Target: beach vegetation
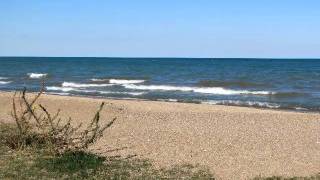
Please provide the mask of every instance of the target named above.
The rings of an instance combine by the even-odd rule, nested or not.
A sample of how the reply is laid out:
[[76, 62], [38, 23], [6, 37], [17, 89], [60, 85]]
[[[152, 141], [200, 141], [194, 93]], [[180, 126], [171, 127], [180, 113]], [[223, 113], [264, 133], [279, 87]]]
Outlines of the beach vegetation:
[[285, 177], [279, 176], [263, 177], [257, 177], [252, 180], [320, 180], [320, 173], [312, 176], [306, 177]]
[[53, 114], [48, 110], [44, 104], [39, 103], [40, 96], [45, 92], [43, 88], [37, 93], [28, 94], [26, 89], [15, 93], [12, 99], [12, 116], [15, 123], [0, 123], [0, 179], [214, 179], [214, 177], [207, 168], [201, 166], [185, 165], [176, 166], [165, 168], [155, 168], [150, 160], [144, 159], [140, 159], [133, 155], [125, 157], [110, 155], [102, 155], [89, 151], [89, 146], [95, 143], [98, 139], [102, 137], [104, 132], [115, 122], [116, 117], [104, 125], [100, 125], [100, 115], [105, 103], [101, 104], [88, 125], [84, 127], [81, 124], [74, 126], [71, 118], [66, 119], [60, 118], [60, 109]]
[[32, 95], [28, 96], [24, 87], [23, 91], [14, 93], [12, 100], [12, 112], [11, 114], [15, 122], [15, 126], [7, 129], [11, 132], [6, 139], [6, 144], [13, 149], [23, 149], [29, 146], [42, 146], [47, 148], [51, 152], [57, 154], [62, 154], [66, 152], [73, 152], [85, 150], [92, 144], [102, 137], [105, 130], [110, 127], [115, 122], [116, 118], [114, 118], [109, 122], [104, 125], [100, 125], [100, 113], [104, 106], [104, 101], [99, 107], [93, 118], [87, 126], [84, 129], [82, 123], [80, 123], [76, 126], [72, 126], [72, 118], [64, 119], [60, 117], [60, 110], [59, 110], [53, 114], [42, 104], [38, 102], [39, 97], [43, 94], [44, 90], [43, 87], [37, 94], [32, 97]]
[[[1, 138], [0, 143], [0, 179], [188, 179], [214, 179], [214, 177], [207, 168], [197, 165], [184, 165], [165, 168], [155, 168], [150, 160], [129, 156], [125, 157], [117, 156], [100, 155], [89, 151], [70, 151], [60, 154], [53, 154], [42, 148], [37, 148], [29, 146], [21, 150], [13, 149], [6, 145], [6, 139]], [[7, 128], [13, 128], [11, 124], [2, 124], [0, 127], [0, 137], [9, 137], [8, 133], [12, 133]]]

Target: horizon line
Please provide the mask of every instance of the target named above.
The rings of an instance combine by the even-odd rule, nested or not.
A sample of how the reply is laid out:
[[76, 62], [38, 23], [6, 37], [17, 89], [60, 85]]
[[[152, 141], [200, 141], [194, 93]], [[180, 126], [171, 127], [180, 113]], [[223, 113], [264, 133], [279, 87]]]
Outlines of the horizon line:
[[153, 57], [143, 56], [136, 56], [138, 57], [132, 56], [1, 56], [0, 54], [0, 58], [7, 58], [5, 57], [11, 58], [15, 58], [13, 57], [20, 58], [24, 57], [29, 58], [107, 58], [126, 59], [147, 59], [151, 58], [156, 59], [305, 59], [316, 60], [320, 60], [320, 57], [276, 57], [181, 57], [183, 56], [177, 57], [168, 57], [162, 56], [164, 57], [157, 56]]

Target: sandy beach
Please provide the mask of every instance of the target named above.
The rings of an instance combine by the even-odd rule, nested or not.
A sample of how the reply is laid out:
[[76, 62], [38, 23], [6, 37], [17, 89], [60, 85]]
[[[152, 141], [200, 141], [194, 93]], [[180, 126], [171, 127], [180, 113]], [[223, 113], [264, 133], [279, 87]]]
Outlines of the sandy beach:
[[[99, 104], [103, 101], [107, 103], [102, 115], [103, 122], [109, 122], [113, 117], [117, 117], [116, 123], [106, 132], [104, 137], [93, 147], [93, 151], [102, 152], [117, 148], [128, 147], [115, 153], [123, 155], [135, 154], [140, 158], [148, 158], [158, 167], [163, 167], [186, 163], [203, 165], [208, 167], [217, 179], [248, 179], [257, 176], [271, 176], [275, 175], [288, 176], [309, 176], [320, 172], [320, 134], [320, 113], [304, 113], [250, 108], [199, 104], [190, 104], [182, 103], [127, 100], [96, 99], [92, 98], [45, 95], [39, 100], [53, 112], [60, 108], [64, 117], [72, 117], [75, 123], [88, 122], [92, 117]], [[6, 92], [0, 92], [0, 122], [12, 122], [10, 114], [12, 93]]]

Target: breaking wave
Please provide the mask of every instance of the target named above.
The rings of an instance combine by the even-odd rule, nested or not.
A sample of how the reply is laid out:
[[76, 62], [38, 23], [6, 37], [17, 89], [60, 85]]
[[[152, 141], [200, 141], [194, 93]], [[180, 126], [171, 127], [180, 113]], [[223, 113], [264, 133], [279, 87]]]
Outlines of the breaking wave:
[[85, 84], [81, 83], [67, 82], [63, 82], [62, 85], [64, 87], [73, 87], [78, 88], [93, 87], [102, 87], [111, 86], [114, 84]]
[[45, 88], [50, 91], [54, 91], [71, 92], [87, 93], [104, 94], [122, 94], [135, 96], [139, 96], [144, 94], [147, 92], [121, 92], [107, 91], [91, 90], [83, 89], [79, 89], [71, 87], [60, 87], [54, 86], [50, 86]]
[[115, 79], [110, 79], [109, 82], [115, 84], [136, 84], [145, 82], [145, 80], [129, 80]]
[[59, 95], [62, 96], [66, 96], [70, 95], [70, 93], [60, 92], [50, 92], [45, 94]]
[[147, 92], [119, 92], [105, 91], [97, 91], [101, 94], [124, 94], [128, 95], [139, 96], [144, 94]]
[[91, 79], [91, 81], [98, 82], [107, 82], [113, 84], [136, 84], [145, 82], [145, 80], [134, 80], [118, 79]]
[[8, 84], [12, 82], [10, 81], [0, 81], [0, 85]]
[[275, 103], [262, 102], [254, 101], [248, 101], [230, 100], [212, 100], [210, 101], [205, 101], [201, 103], [204, 104], [221, 105], [226, 105], [243, 106], [253, 107], [268, 108], [272, 108], [277, 109], [275, 108], [280, 108], [280, 105]]
[[27, 76], [28, 74], [29, 78], [33, 79], [37, 79], [42, 78], [47, 76], [47, 74], [45, 73], [28, 73]]
[[73, 91], [76, 89], [69, 87], [62, 87], [50, 86], [45, 88], [48, 90], [53, 91], [61, 91], [66, 92]]
[[157, 85], [140, 85], [128, 84], [124, 84], [123, 86], [128, 89], [145, 90], [153, 90], [172, 91], [186, 91], [200, 93], [208, 94], [227, 95], [234, 95], [245, 94], [262, 95], [266, 95], [273, 94], [273, 92], [265, 91], [254, 91], [240, 90], [236, 90], [226, 89], [219, 87], [205, 88], [195, 87], [177, 86]]
[[89, 80], [92, 80], [90, 81], [97, 82], [109, 82], [109, 79], [98, 79], [94, 78]]
[[79, 92], [90, 93], [105, 94], [115, 94], [128, 95], [139, 96], [145, 94], [145, 92], [123, 92], [107, 91], [91, 90], [90, 90], [77, 89], [73, 91]]

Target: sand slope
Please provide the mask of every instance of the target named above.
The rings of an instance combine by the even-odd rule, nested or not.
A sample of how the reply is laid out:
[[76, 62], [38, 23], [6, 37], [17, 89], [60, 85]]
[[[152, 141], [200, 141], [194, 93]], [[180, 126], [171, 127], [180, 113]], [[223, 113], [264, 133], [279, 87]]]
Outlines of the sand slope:
[[[251, 108], [175, 103], [127, 100], [112, 100], [46, 95], [41, 98], [41, 102], [47, 105], [49, 109], [54, 110], [61, 107], [63, 116], [70, 116], [79, 122], [85, 122], [92, 117], [100, 102], [105, 101], [107, 105], [103, 112], [103, 116], [107, 121], [114, 117], [118, 117], [117, 121], [93, 149], [100, 152], [115, 148], [130, 147], [117, 152], [123, 155], [130, 154], [136, 154], [142, 158], [149, 158], [159, 167], [183, 163], [199, 164], [208, 166], [218, 179], [248, 179], [259, 175], [266, 176], [276, 175], [291, 176], [301, 176], [312, 175], [320, 172], [320, 143], [316, 142], [320, 140], [320, 114], [314, 113], [302, 113], [255, 109]], [[11, 99], [11, 93], [1, 92], [0, 97], [0, 122], [10, 122]]]

